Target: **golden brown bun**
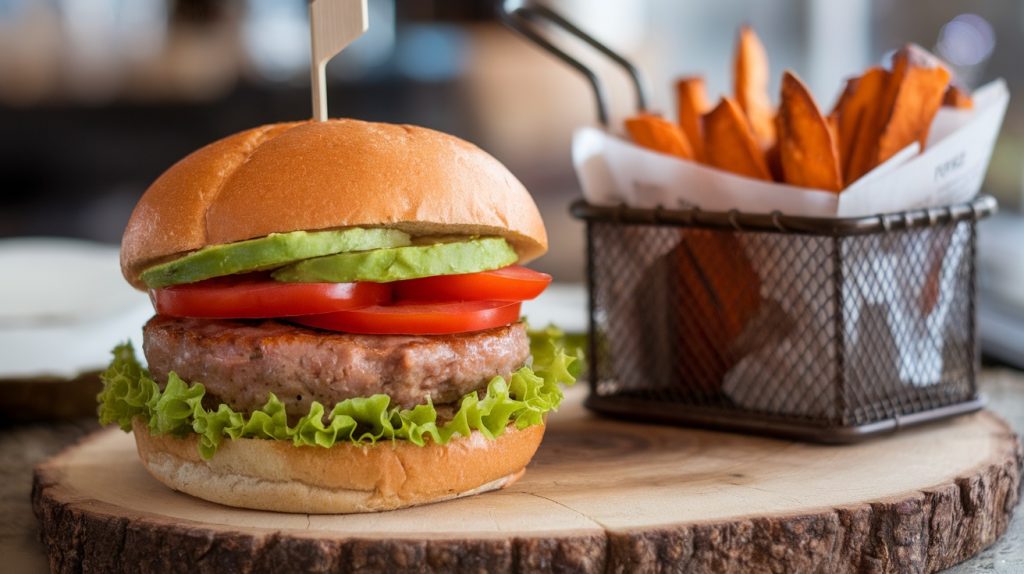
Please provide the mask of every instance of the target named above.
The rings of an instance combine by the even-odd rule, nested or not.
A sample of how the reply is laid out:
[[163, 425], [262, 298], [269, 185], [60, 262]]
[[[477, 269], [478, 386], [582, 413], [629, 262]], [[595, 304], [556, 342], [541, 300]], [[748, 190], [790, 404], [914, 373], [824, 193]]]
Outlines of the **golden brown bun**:
[[289, 442], [258, 439], [225, 440], [210, 460], [201, 459], [197, 451], [197, 437], [152, 436], [144, 424], [136, 420], [134, 430], [139, 456], [150, 474], [169, 487], [206, 500], [236, 507], [295, 513], [350, 513], [389, 510], [471, 495], [508, 486], [520, 477], [543, 439], [544, 425], [535, 425], [519, 431], [511, 425], [502, 436], [490, 441], [476, 431], [469, 438], [457, 437], [444, 446], [430, 442], [422, 448], [403, 441], [382, 441], [373, 446], [358, 447], [345, 443], [326, 449], [319, 447], [295, 447]]
[[265, 236], [271, 233], [334, 228], [385, 226], [418, 235], [454, 234], [502, 236], [509, 240], [524, 263], [546, 252], [548, 240], [539, 212], [527, 190], [501, 163], [477, 147], [458, 138], [425, 128], [342, 119], [267, 125], [241, 132], [203, 147], [172, 166], [150, 186], [133, 211], [122, 240], [121, 259], [122, 273], [135, 287], [144, 288], [137, 276], [148, 266], [203, 247]]

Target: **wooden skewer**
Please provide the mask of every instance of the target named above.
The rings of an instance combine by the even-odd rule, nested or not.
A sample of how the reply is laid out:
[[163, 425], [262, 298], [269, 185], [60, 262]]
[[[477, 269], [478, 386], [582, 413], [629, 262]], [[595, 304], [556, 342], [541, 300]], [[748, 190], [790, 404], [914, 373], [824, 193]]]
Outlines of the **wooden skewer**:
[[367, 0], [310, 0], [309, 9], [311, 33], [311, 78], [313, 113], [313, 118], [319, 121], [328, 120], [325, 71], [326, 65], [329, 60], [364, 33], [368, 28], [368, 19]]

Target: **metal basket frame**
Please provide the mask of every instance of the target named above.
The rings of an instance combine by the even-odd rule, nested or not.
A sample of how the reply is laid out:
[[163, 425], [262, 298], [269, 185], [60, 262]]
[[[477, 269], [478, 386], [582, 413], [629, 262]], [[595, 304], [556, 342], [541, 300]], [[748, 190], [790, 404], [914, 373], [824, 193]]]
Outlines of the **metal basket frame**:
[[[971, 278], [975, 277], [974, 223], [996, 211], [996, 202], [991, 196], [980, 196], [969, 202], [949, 206], [862, 217], [836, 218], [792, 216], [779, 213], [757, 214], [733, 210], [726, 212], [705, 211], [699, 208], [669, 209], [662, 208], [650, 209], [632, 208], [624, 205], [598, 206], [579, 200], [571, 205], [571, 214], [587, 223], [587, 265], [589, 334], [588, 349], [588, 377], [590, 392], [585, 404], [590, 409], [603, 414], [639, 420], [676, 423], [827, 443], [852, 443], [873, 436], [976, 411], [984, 406], [984, 398], [977, 393], [975, 380], [965, 381], [972, 391], [964, 400], [917, 412], [911, 412], [856, 425], [826, 425], [737, 409], [728, 411], [678, 403], [667, 403], [599, 393], [598, 386], [603, 379], [600, 363], [603, 353], [598, 347], [598, 331], [597, 282], [594, 275], [596, 250], [593, 233], [594, 223], [706, 229], [824, 237], [836, 242], [860, 236], [886, 234], [965, 222], [971, 222], [970, 252], [966, 254]], [[970, 343], [976, 347], [975, 302], [976, 281], [972, 279], [968, 285]], [[975, 367], [977, 371], [977, 350], [974, 350]], [[843, 317], [837, 316], [835, 320], [841, 324]]]

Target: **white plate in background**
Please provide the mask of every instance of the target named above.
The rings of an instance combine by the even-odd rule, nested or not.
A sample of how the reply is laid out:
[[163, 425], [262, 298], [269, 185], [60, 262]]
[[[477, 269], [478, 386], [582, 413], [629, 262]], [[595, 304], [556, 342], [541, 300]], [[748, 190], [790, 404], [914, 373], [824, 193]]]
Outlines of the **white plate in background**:
[[587, 316], [587, 302], [585, 285], [580, 284], [564, 283], [553, 283], [536, 299], [524, 302], [522, 308], [522, 314], [529, 322], [531, 328], [542, 328], [552, 324], [567, 333], [586, 333], [588, 325]]
[[52, 376], [70, 378], [87, 371], [103, 368], [109, 360], [109, 352], [117, 343], [131, 338], [141, 350], [141, 326], [153, 314], [147, 295], [137, 291], [125, 282], [120, 272], [118, 247], [79, 240], [54, 238], [14, 238], [0, 240], [0, 375], [0, 379]]

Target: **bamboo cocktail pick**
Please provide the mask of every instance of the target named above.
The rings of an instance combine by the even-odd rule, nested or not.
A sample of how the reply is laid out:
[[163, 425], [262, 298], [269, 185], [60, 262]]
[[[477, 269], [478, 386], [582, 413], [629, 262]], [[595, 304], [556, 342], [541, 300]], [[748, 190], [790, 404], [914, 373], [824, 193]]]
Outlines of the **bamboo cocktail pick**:
[[368, 28], [368, 19], [367, 0], [310, 0], [309, 6], [311, 35], [311, 79], [313, 110], [313, 118], [319, 121], [327, 121], [328, 113], [326, 90], [325, 68], [328, 61], [343, 49], [363, 34]]

